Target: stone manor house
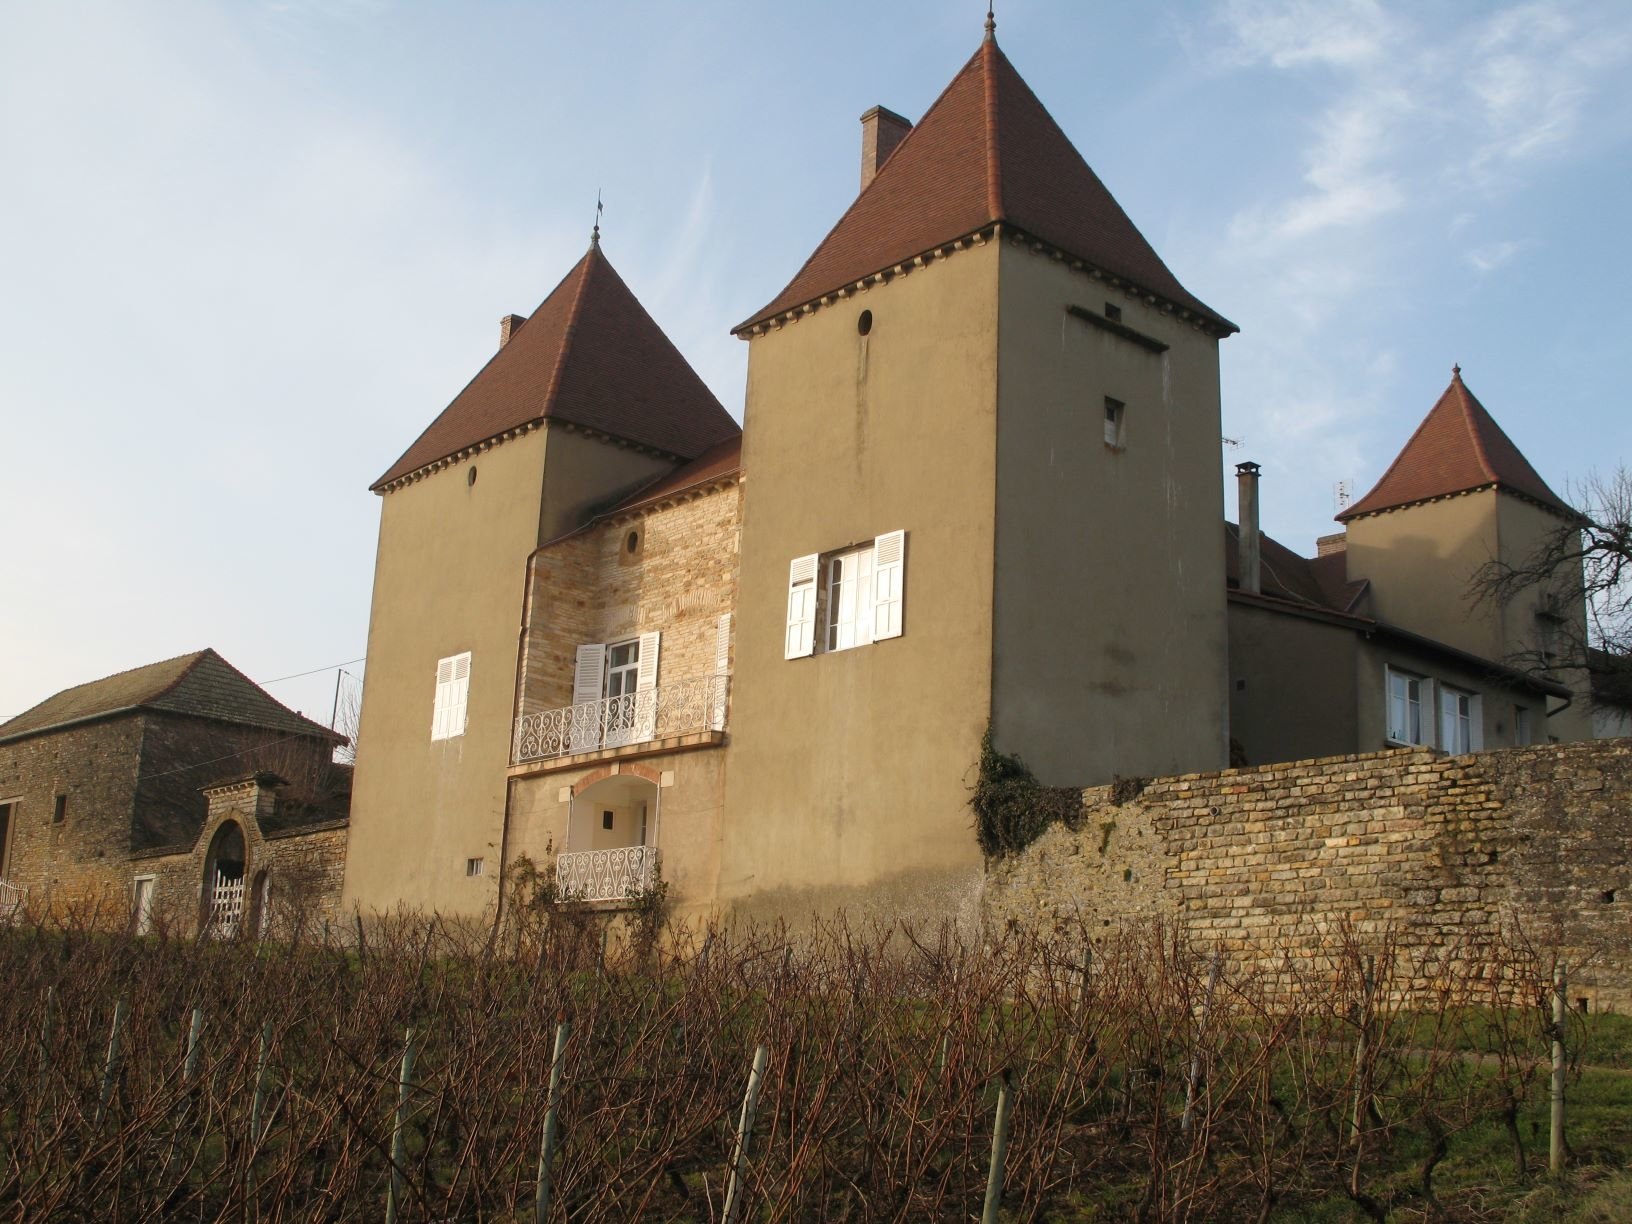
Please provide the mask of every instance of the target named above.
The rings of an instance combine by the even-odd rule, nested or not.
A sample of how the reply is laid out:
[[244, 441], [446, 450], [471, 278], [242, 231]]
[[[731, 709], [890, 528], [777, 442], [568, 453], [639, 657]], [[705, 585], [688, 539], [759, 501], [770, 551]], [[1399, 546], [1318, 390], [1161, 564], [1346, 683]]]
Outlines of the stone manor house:
[[0, 904], [27, 890], [66, 904], [114, 901], [139, 931], [161, 916], [229, 931], [404, 907], [491, 917], [520, 859], [551, 867], [569, 895], [615, 910], [662, 880], [678, 913], [969, 915], [985, 869], [967, 803], [984, 734], [1060, 787], [1410, 747], [1453, 753], [1590, 738], [1594, 725], [1584, 676], [1510, 667], [1583, 628], [1579, 585], [1499, 606], [1468, 603], [1469, 578], [1489, 558], [1522, 560], [1541, 536], [1575, 519], [1456, 372], [1383, 476], [1306, 558], [1261, 534], [1257, 465], [1237, 466], [1238, 523], [1224, 522], [1218, 346], [1236, 326], [1187, 291], [1148, 244], [1001, 51], [989, 26], [985, 40], [916, 125], [880, 106], [863, 114], [860, 193], [784, 288], [733, 330], [749, 347], [745, 426], [738, 427], [622, 281], [597, 240], [529, 316], [504, 316], [495, 355], [375, 483], [381, 518], [355, 779], [328, 773], [334, 735], [284, 708], [209, 651], [66, 690], [0, 729]]
[[786, 285], [733, 331], [750, 346], [744, 427], [739, 429], [631, 293], [596, 240], [531, 315], [503, 318], [496, 354], [373, 486], [382, 508], [343, 907], [492, 914], [518, 859], [550, 864], [571, 895], [615, 907], [662, 876], [680, 913], [964, 912], [984, 869], [966, 806], [983, 735], [1023, 757], [1045, 784], [1076, 785], [1414, 745], [1455, 753], [1591, 735], [1583, 677], [1524, 673], [1505, 664], [1584, 614], [1578, 597], [1474, 608], [1463, 598], [1473, 570], [1491, 557], [1514, 559], [1572, 516], [1456, 373], [1395, 461], [1308, 558], [1261, 534], [1257, 466], [1239, 465], [1239, 525], [1223, 522], [1218, 347], [1237, 328], [1181, 286], [1003, 54], [990, 31], [917, 125], [879, 106], [863, 115], [860, 193]]

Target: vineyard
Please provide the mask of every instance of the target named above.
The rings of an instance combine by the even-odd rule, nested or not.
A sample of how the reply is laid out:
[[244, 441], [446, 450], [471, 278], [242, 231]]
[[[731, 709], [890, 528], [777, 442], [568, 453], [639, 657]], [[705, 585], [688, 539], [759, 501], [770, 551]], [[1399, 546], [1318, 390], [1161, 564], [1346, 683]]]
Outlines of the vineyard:
[[[1547, 1173], [1552, 965], [1523, 945], [1443, 948], [1431, 961], [1339, 936], [1321, 961], [1236, 964], [1159, 927], [1047, 940], [1016, 930], [974, 942], [951, 931], [827, 924], [794, 938], [781, 930], [683, 929], [646, 948], [611, 944], [586, 920], [497, 934], [404, 919], [297, 945], [120, 938], [44, 921], [0, 933], [0, 1214], [19, 1220], [781, 1221], [974, 1220], [1083, 1220], [1499, 1219]], [[1571, 1014], [1563, 1037], [1574, 1061], [1604, 1018]], [[1625, 1147], [1573, 1153], [1578, 1162], [1624, 1163]]]

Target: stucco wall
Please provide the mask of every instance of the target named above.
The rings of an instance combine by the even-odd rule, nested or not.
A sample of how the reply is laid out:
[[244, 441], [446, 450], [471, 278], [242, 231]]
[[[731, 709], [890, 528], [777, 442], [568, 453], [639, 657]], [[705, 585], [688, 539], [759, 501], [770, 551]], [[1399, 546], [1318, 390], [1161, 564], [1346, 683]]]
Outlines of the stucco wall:
[[[403, 905], [452, 914], [482, 915], [496, 903], [498, 874], [466, 875], [468, 858], [498, 862], [502, 840], [506, 781], [516, 696], [517, 656], [528, 558], [542, 538], [578, 526], [592, 504], [602, 503], [674, 466], [668, 461], [551, 425], [506, 442], [383, 495], [352, 811], [352, 845], [346, 881], [346, 904], [379, 911]], [[466, 651], [472, 654], [465, 734], [437, 741], [430, 740], [437, 660]]]
[[1499, 552], [1497, 492], [1488, 489], [1350, 520], [1346, 525], [1348, 580], [1370, 579], [1371, 612], [1384, 621], [1487, 658], [1500, 659], [1506, 655], [1497, 618], [1485, 609], [1475, 609], [1466, 596], [1473, 574]]
[[988, 920], [1106, 928], [1146, 914], [1177, 918], [1199, 940], [1250, 962], [1313, 954], [1348, 924], [1364, 939], [1398, 938], [1404, 948], [1487, 942], [1516, 924], [1545, 955], [1555, 949], [1572, 964], [1572, 994], [1597, 1007], [1632, 1008], [1632, 740], [1522, 748], [1455, 757], [1414, 749], [1158, 779], [1128, 804], [1115, 805], [1107, 787], [1085, 791], [1086, 812], [1078, 832], [1055, 826], [1022, 854], [993, 865], [982, 901]]
[[1358, 636], [1352, 628], [1233, 600], [1228, 605], [1230, 679], [1230, 735], [1249, 765], [1347, 753], [1357, 751]]
[[595, 785], [613, 777], [633, 775], [651, 785], [656, 804], [648, 830], [648, 842], [660, 850], [662, 877], [668, 883], [671, 912], [680, 919], [712, 912], [720, 842], [720, 821], [724, 797], [724, 751], [714, 748], [686, 752], [664, 753], [517, 778], [511, 782], [511, 821], [507, 855], [510, 865], [523, 856], [542, 867], [560, 853], [597, 848], [567, 836], [573, 805], [594, 807]]
[[[1226, 668], [1225, 569], [1217, 535], [1224, 502], [1219, 464], [1218, 341], [1180, 319], [1023, 244], [1001, 245], [992, 723], [998, 747], [1021, 754], [1044, 783], [1063, 785], [1106, 782], [1114, 775], [1167, 773], [1226, 765]], [[1121, 324], [1169, 346], [1160, 354], [1067, 312], [1073, 306], [1102, 318], [1107, 302], [1121, 309]], [[1105, 442], [1105, 400], [1123, 403], [1122, 446]]]
[[[750, 341], [744, 456], [745, 485], [734, 685], [719, 889], [721, 900], [743, 912], [790, 915], [878, 904], [906, 913], [947, 905], [941, 883], [955, 876], [962, 897], [981, 869], [966, 809], [966, 773], [977, 756], [990, 696], [998, 251], [988, 242], [834, 303]], [[866, 543], [895, 529], [906, 531], [903, 634], [875, 644], [793, 660], [784, 659], [790, 560]], [[858, 332], [863, 310], [873, 315], [869, 334]]]

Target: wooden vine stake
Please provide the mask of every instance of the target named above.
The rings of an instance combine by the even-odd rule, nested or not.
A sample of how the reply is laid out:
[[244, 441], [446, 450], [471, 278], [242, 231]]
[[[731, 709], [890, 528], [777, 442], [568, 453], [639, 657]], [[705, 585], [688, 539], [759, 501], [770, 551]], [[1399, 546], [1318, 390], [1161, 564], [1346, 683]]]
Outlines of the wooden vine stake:
[[96, 1126], [100, 1128], [105, 1119], [111, 1103], [120, 1067], [122, 1036], [129, 1010], [129, 995], [121, 995], [116, 1002], [110, 1033], [95, 1120]]
[[768, 1057], [768, 1048], [761, 1044], [755, 1051], [735, 1138], [731, 1172], [724, 1207], [723, 1224], [733, 1224], [746, 1196], [744, 1181], [746, 1176], [748, 1143], [753, 1127], [758, 1094]]
[[1006, 1067], [1001, 1074], [987, 1184], [981, 1224], [998, 1224], [1002, 1198], [1010, 1112], [1012, 1101], [1012, 1070]]
[[404, 1167], [406, 1159], [406, 1124], [412, 1092], [411, 1085], [416, 1052], [415, 1029], [409, 1028], [406, 1032], [400, 1067], [397, 1098], [393, 1124], [390, 1155], [391, 1167], [387, 1196], [385, 1216], [386, 1224], [395, 1224], [405, 1187]]
[[546, 1224], [551, 1193], [551, 1174], [556, 1145], [558, 1106], [564, 1063], [564, 1052], [570, 1032], [570, 1022], [559, 1016], [549, 1079], [547, 1105], [542, 1134], [536, 1178], [535, 1207], [535, 1224]]
[[1196, 1098], [1204, 1070], [1203, 1034], [1221, 970], [1222, 953], [1215, 953], [1210, 968], [1203, 1000], [1199, 1010], [1194, 1049], [1187, 1084], [1185, 1104], [1181, 1120], [1181, 1133], [1188, 1133], [1191, 1128]]

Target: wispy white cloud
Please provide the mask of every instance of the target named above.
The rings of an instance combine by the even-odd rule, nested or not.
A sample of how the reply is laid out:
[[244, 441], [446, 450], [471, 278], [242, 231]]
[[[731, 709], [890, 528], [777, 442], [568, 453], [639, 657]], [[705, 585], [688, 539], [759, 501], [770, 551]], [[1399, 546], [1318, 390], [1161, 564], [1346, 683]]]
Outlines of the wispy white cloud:
[[1468, 263], [1482, 273], [1487, 273], [1493, 271], [1509, 261], [1520, 250], [1520, 244], [1510, 241], [1500, 241], [1469, 250], [1465, 256]]
[[1352, 67], [1370, 64], [1381, 56], [1394, 35], [1394, 19], [1373, 0], [1228, 0], [1219, 19], [1229, 37], [1220, 50], [1223, 57], [1242, 63], [1266, 62], [1279, 69], [1319, 65]]

